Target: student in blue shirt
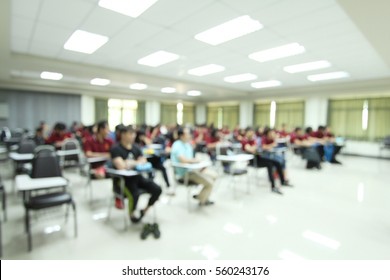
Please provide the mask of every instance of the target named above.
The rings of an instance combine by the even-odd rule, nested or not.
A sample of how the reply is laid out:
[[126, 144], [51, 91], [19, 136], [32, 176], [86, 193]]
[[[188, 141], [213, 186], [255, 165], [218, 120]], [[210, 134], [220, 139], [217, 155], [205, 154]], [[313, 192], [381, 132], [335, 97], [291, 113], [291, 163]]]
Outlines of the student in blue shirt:
[[[201, 191], [198, 195], [194, 196], [194, 198], [199, 200], [199, 205], [206, 206], [214, 204], [215, 203], [209, 200], [213, 185], [217, 178], [217, 173], [212, 171], [213, 170], [205, 169], [198, 171], [189, 171], [184, 168], [175, 168], [175, 174], [180, 178], [178, 179], [183, 179], [187, 172], [189, 172], [188, 177], [189, 182], [203, 185], [203, 189]], [[200, 161], [194, 158], [194, 152], [193, 148], [190, 143], [191, 135], [188, 128], [179, 128], [178, 133], [179, 139], [174, 142], [171, 151], [171, 161], [174, 163], [197, 163]]]

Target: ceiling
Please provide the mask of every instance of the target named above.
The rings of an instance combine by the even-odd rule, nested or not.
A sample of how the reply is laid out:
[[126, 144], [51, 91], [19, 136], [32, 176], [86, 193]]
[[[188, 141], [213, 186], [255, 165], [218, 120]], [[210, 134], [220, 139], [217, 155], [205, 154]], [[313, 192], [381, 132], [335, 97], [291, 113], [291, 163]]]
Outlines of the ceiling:
[[[390, 10], [390, 4], [385, 0], [376, 0], [382, 5], [363, 4], [350, 0], [239, 0], [196, 0], [160, 0], [138, 18], [134, 19], [99, 7], [98, 0], [3, 0], [1, 4], [2, 26], [1, 68], [0, 77], [2, 86], [15, 86], [27, 88], [42, 87], [58, 91], [79, 92], [100, 96], [124, 96], [148, 99], [180, 99], [198, 101], [207, 101], [241, 99], [256, 99], [276, 93], [283, 95], [313, 88], [326, 88], [330, 86], [351, 87], [364, 83], [390, 85], [390, 37], [387, 28], [390, 22], [385, 12]], [[247, 15], [263, 24], [265, 28], [217, 46], [212, 46], [194, 39], [195, 34], [242, 15]], [[94, 53], [89, 55], [66, 50], [62, 47], [72, 33], [78, 29], [107, 36], [110, 40]], [[249, 53], [287, 44], [297, 42], [305, 47], [306, 53], [277, 60], [260, 63], [248, 58]], [[137, 60], [160, 49], [180, 55], [178, 60], [155, 68], [137, 64]], [[333, 65], [326, 69], [294, 74], [284, 72], [283, 67], [318, 60], [327, 60]], [[307, 75], [344, 70], [350, 74], [350, 78], [312, 83], [307, 80]], [[212, 63], [222, 65], [227, 69], [222, 72], [200, 77], [190, 75], [186, 72], [192, 68]], [[224, 82], [223, 77], [250, 72], [257, 75], [258, 80], [233, 84]], [[282, 86], [274, 89], [255, 89], [250, 86], [251, 82], [280, 79]], [[41, 71], [63, 72], [64, 78], [60, 81], [46, 81], [39, 78]], [[111, 84], [106, 87], [91, 86], [88, 81], [97, 77], [111, 79]], [[148, 84], [148, 89], [142, 92], [128, 89], [129, 84], [136, 82]], [[188, 90], [202, 90], [202, 97], [189, 97], [184, 94]], [[160, 89], [167, 86], [176, 88], [179, 93], [171, 94], [161, 93]]]

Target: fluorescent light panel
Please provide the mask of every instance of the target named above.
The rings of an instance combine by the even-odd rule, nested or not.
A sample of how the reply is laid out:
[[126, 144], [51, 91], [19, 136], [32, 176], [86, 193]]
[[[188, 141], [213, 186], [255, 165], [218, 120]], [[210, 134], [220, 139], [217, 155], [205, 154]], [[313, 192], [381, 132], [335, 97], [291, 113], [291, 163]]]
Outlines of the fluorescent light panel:
[[305, 48], [301, 45], [298, 43], [292, 43], [290, 44], [284, 45], [277, 47], [261, 51], [256, 52], [249, 55], [249, 58], [255, 60], [259, 62], [264, 62], [272, 60], [274, 60], [291, 56], [300, 54], [304, 52], [305, 52]]
[[317, 61], [306, 63], [288, 66], [287, 66], [283, 68], [284, 70], [285, 71], [289, 73], [297, 73], [302, 72], [309, 71], [326, 68], [330, 67], [331, 65], [328, 61], [324, 60], [320, 60], [322, 61]]
[[81, 30], [76, 30], [70, 37], [64, 45], [64, 49], [82, 53], [91, 54], [93, 53], [102, 46], [109, 40], [109, 38], [105, 36]]
[[188, 74], [198, 76], [204, 76], [216, 73], [221, 72], [225, 70], [225, 67], [220, 65], [213, 64], [210, 64], [206, 65], [188, 70]]
[[281, 82], [277, 80], [271, 80], [267, 81], [264, 81], [251, 83], [251, 86], [254, 88], [261, 88], [276, 87], [281, 85]]
[[142, 58], [138, 60], [138, 64], [144, 65], [152, 67], [157, 67], [168, 63], [178, 59], [179, 55], [161, 50], [156, 52]]
[[200, 96], [201, 94], [201, 92], [197, 90], [191, 90], [187, 92], [187, 95], [190, 96]]
[[52, 72], [45, 71], [41, 73], [40, 76], [42, 79], [53, 80], [61, 80], [63, 78], [63, 74], [54, 72]]
[[92, 85], [102, 86], [106, 86], [106, 85], [110, 84], [110, 80], [106, 79], [99, 78], [95, 78], [91, 80], [90, 83]]
[[310, 74], [307, 78], [308, 80], [313, 82], [326, 80], [337, 79], [346, 78], [350, 76], [349, 73], [341, 71], [337, 72], [333, 72], [321, 74], [311, 75]]
[[100, 0], [98, 4], [100, 7], [108, 9], [121, 14], [135, 18], [139, 16], [157, 2], [157, 0]]
[[137, 90], [143, 90], [147, 88], [147, 85], [146, 84], [138, 83], [133, 83], [135, 84], [131, 84], [130, 87], [129, 85], [130, 89]]
[[165, 87], [161, 89], [161, 92], [166, 93], [175, 93], [176, 91], [176, 89], [171, 87]]
[[232, 83], [236, 83], [253, 80], [257, 79], [257, 76], [254, 74], [249, 73], [245, 73], [243, 74], [236, 75], [225, 77], [224, 80], [226, 82]]
[[261, 29], [263, 26], [260, 22], [251, 18], [247, 15], [244, 15], [231, 20], [214, 27], [205, 31], [195, 35], [195, 39], [206, 43], [214, 46], [232, 40]]

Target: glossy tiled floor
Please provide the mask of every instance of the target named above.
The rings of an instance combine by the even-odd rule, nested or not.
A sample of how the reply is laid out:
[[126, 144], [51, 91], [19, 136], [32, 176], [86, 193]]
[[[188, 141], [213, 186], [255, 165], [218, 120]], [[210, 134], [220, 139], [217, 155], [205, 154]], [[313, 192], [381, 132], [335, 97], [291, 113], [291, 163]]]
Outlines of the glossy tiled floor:
[[[145, 241], [140, 240], [141, 225], [132, 225], [124, 232], [123, 212], [113, 209], [110, 222], [105, 221], [108, 199], [111, 193], [111, 183], [107, 181], [94, 181], [94, 202], [89, 203], [84, 179], [74, 172], [69, 172], [65, 175], [71, 179], [73, 192], [78, 207], [79, 233], [78, 239], [73, 237], [73, 224], [71, 220], [65, 225], [61, 209], [37, 215], [33, 227], [33, 251], [28, 254], [26, 237], [23, 231], [23, 209], [20, 197], [11, 192], [12, 185], [10, 180], [6, 180], [6, 186], [9, 193], [9, 219], [3, 226], [4, 259], [292, 259], [296, 258], [313, 259], [390, 259], [390, 161], [353, 157], [340, 157], [344, 164], [340, 166], [325, 164], [322, 171], [305, 171], [303, 162], [298, 157], [290, 156], [289, 169], [291, 180], [294, 184], [294, 188], [283, 189], [285, 195], [281, 196], [271, 193], [264, 169], [259, 171], [256, 185], [252, 181], [250, 194], [246, 193], [246, 179], [238, 180], [236, 184], [236, 195], [233, 195], [233, 188], [229, 186], [230, 178], [221, 178], [213, 194], [216, 205], [206, 208], [198, 208], [194, 202], [191, 213], [187, 208], [187, 190], [181, 187], [177, 188], [177, 195], [173, 198], [163, 195], [157, 207], [158, 219], [162, 234], [160, 239], [156, 240], [151, 236]], [[145, 218], [145, 222], [153, 220], [150, 213]], [[7, 168], [2, 168], [1, 175], [6, 176]]]

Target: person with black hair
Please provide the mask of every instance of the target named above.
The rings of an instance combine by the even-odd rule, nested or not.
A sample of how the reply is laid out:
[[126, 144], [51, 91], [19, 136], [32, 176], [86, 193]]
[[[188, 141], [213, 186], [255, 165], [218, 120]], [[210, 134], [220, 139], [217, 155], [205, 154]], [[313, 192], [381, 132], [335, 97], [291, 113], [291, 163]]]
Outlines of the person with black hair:
[[45, 139], [43, 133], [43, 128], [41, 127], [37, 127], [39, 128], [36, 128], [34, 137], [33, 138], [33, 139], [37, 146], [42, 145], [46, 144], [45, 143]]
[[64, 140], [68, 138], [72, 138], [72, 134], [66, 131], [66, 125], [63, 123], [59, 122], [57, 123], [56, 123], [51, 134], [50, 135], [46, 140], [46, 144], [51, 144], [55, 146], [56, 148], [60, 148]]
[[[175, 168], [175, 172], [179, 179], [183, 180], [188, 171], [188, 181], [194, 183], [203, 185], [203, 188], [199, 194], [194, 196], [194, 198], [199, 200], [199, 206], [206, 206], [214, 204], [214, 202], [209, 200], [210, 195], [212, 191], [213, 185], [216, 180], [218, 175], [214, 172], [206, 168], [202, 170], [198, 171], [189, 171], [184, 168]], [[178, 135], [179, 139], [176, 141], [174, 143], [171, 150], [171, 159], [173, 163], [188, 163], [190, 164], [199, 162], [199, 160], [194, 157], [194, 152], [193, 148], [190, 143], [191, 139], [191, 135], [188, 128], [178, 128]]]
[[[145, 178], [141, 175], [137, 175], [132, 177], [125, 177], [125, 187], [131, 194], [133, 198], [133, 206], [129, 213], [131, 221], [135, 223], [139, 222], [148, 210], [160, 197], [162, 190], [156, 183], [149, 179]], [[120, 142], [111, 149], [110, 154], [111, 152], [112, 163], [114, 168], [119, 170], [130, 169], [134, 169], [137, 165], [141, 165], [147, 162], [140, 148], [134, 143], [136, 135], [135, 130], [130, 126], [125, 126], [120, 129]], [[148, 204], [140, 213], [138, 217], [135, 214], [135, 212], [140, 194], [140, 188], [151, 194]], [[115, 204], [117, 208], [122, 208], [124, 207], [120, 199], [116, 199]]]

